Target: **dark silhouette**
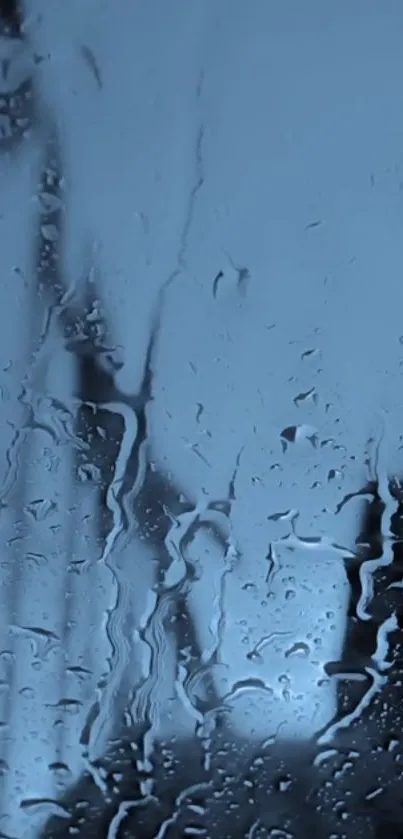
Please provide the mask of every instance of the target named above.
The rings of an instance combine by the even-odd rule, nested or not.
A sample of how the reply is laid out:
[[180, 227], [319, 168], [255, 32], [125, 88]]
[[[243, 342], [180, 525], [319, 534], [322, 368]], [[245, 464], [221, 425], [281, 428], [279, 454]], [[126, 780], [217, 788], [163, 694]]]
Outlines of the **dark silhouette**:
[[0, 7], [0, 11], [2, 26], [4, 33], [11, 36], [20, 37], [22, 33], [22, 25], [21, 6], [18, 0], [1, 0]]

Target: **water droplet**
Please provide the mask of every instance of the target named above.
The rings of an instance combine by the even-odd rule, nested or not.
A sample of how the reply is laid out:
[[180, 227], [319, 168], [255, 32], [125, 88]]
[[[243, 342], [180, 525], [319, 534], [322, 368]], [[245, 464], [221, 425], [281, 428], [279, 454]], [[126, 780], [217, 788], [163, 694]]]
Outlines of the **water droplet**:
[[60, 197], [51, 192], [43, 191], [38, 196], [42, 211], [46, 213], [52, 213], [57, 211], [62, 208], [62, 203]]
[[382, 786], [380, 786], [368, 792], [365, 796], [365, 800], [370, 801], [378, 797], [384, 791]]
[[11, 625], [10, 628], [11, 633], [18, 636], [29, 636], [32, 643], [33, 653], [34, 657], [43, 661], [45, 661], [51, 651], [57, 647], [60, 642], [59, 636], [55, 633], [42, 627], [28, 626]]
[[288, 658], [292, 656], [297, 656], [305, 658], [309, 656], [310, 652], [310, 648], [308, 644], [304, 642], [295, 642], [285, 653], [285, 657]]
[[42, 236], [45, 240], [54, 243], [58, 241], [59, 235], [59, 231], [56, 225], [52, 224], [43, 224], [40, 228]]
[[307, 350], [306, 350], [302, 353], [301, 358], [301, 360], [303, 360], [317, 354], [319, 352], [318, 349], [312, 348]]
[[305, 226], [305, 230], [309, 230], [317, 228], [323, 224], [323, 222], [320, 218], [309, 223]]
[[35, 698], [35, 692], [33, 688], [28, 686], [27, 686], [25, 687], [24, 687], [19, 690], [19, 694], [25, 698], [32, 699], [30, 698]]
[[24, 810], [34, 811], [39, 815], [45, 811], [46, 815], [54, 815], [63, 818], [71, 818], [71, 813], [58, 802], [55, 800], [48, 798], [33, 798], [31, 799], [23, 799], [20, 803], [20, 808]]
[[36, 522], [44, 521], [45, 519], [49, 518], [51, 514], [57, 510], [57, 505], [53, 502], [49, 500], [45, 499], [37, 499], [33, 501], [28, 503], [24, 508], [25, 512], [29, 513]]
[[55, 762], [50, 764], [49, 765], [49, 770], [53, 775], [56, 783], [58, 787], [64, 787], [70, 782], [72, 774], [67, 764], [60, 762]]
[[272, 514], [267, 517], [268, 520], [276, 522], [279, 521], [292, 521], [297, 518], [299, 514], [297, 510], [293, 509], [289, 509], [288, 511], [282, 512]]
[[342, 480], [343, 478], [343, 471], [340, 469], [330, 469], [328, 473], [327, 479], [329, 483], [334, 480]]
[[69, 714], [74, 715], [78, 714], [81, 707], [83, 703], [78, 700], [70, 698], [62, 698], [56, 703], [50, 703], [46, 704], [47, 708], [58, 710], [62, 710]]
[[78, 666], [73, 666], [66, 668], [66, 672], [76, 676], [81, 681], [87, 679], [91, 676], [91, 670], [77, 665]]
[[316, 406], [318, 399], [315, 387], [312, 388], [305, 392], [300, 392], [293, 400], [293, 401], [297, 408], [302, 403], [306, 401], [311, 401]]
[[26, 557], [26, 559], [27, 563], [32, 562], [35, 566], [39, 567], [43, 565], [43, 564], [47, 564], [47, 559], [44, 554], [37, 553], [30, 551], [32, 552], [27, 552]]
[[292, 779], [290, 775], [285, 775], [287, 776], [283, 776], [278, 779], [276, 785], [278, 790], [283, 793], [288, 791], [292, 784]]
[[286, 451], [288, 443], [298, 443], [309, 442], [315, 449], [318, 443], [318, 436], [317, 429], [309, 425], [304, 424], [296, 426], [296, 425], [285, 427], [280, 434], [283, 450]]
[[79, 479], [82, 483], [86, 483], [90, 481], [96, 482], [100, 480], [101, 476], [101, 469], [94, 464], [86, 463], [79, 466], [77, 470], [77, 475]]
[[240, 680], [234, 683], [230, 692], [224, 696], [223, 701], [227, 701], [235, 697], [239, 694], [244, 692], [260, 690], [273, 695], [273, 691], [262, 679], [251, 677], [246, 679]]
[[390, 752], [394, 750], [399, 744], [399, 740], [392, 737], [387, 743], [386, 746], [388, 752]]
[[281, 436], [285, 441], [293, 443], [295, 442], [297, 430], [297, 426], [291, 426], [284, 428], [281, 433]]

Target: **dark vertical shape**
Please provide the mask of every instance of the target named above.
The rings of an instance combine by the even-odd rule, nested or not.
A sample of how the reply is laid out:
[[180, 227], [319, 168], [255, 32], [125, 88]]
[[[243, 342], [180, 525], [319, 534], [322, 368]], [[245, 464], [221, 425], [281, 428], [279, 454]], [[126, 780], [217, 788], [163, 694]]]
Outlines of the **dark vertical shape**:
[[[350, 588], [350, 597], [347, 615], [347, 626], [341, 659], [337, 662], [329, 662], [326, 668], [329, 676], [341, 676], [337, 689], [338, 703], [337, 719], [341, 720], [355, 709], [369, 688], [369, 682], [364, 668], [371, 664], [371, 659], [376, 649], [379, 625], [374, 616], [368, 621], [361, 621], [357, 614], [357, 607], [361, 594], [360, 569], [365, 561], [381, 558], [383, 550], [383, 545], [381, 529], [382, 517], [385, 507], [378, 490], [378, 483], [367, 486], [359, 495], [372, 495], [371, 501], [366, 499], [359, 535], [356, 539], [358, 558], [345, 560], [346, 573]], [[374, 604], [372, 602], [369, 607], [372, 613]], [[360, 680], [355, 679], [358, 672]]]
[[0, 29], [3, 33], [12, 37], [22, 37], [22, 23], [21, 4], [19, 0], [0, 0], [0, 18], [1, 22]]
[[[170, 517], [192, 508], [192, 503], [180, 500], [180, 490], [160, 472], [151, 468], [146, 451], [145, 480], [136, 493], [131, 493], [138, 474], [141, 449], [147, 447], [147, 409], [152, 397], [152, 357], [157, 336], [158, 318], [154, 322], [146, 355], [143, 380], [139, 393], [128, 399], [117, 390], [114, 379], [116, 369], [106, 346], [108, 330], [105, 320], [92, 329], [88, 316], [95, 296], [99, 296], [100, 288], [87, 289], [75, 297], [70, 294], [63, 275], [64, 215], [62, 183], [63, 171], [60, 140], [54, 124], [37, 124], [41, 130], [44, 147], [42, 173], [39, 186], [39, 203], [33, 294], [35, 303], [31, 325], [36, 350], [45, 343], [51, 319], [55, 317], [67, 349], [73, 354], [76, 366], [78, 407], [76, 426], [76, 437], [86, 444], [86, 455], [76, 448], [74, 481], [79, 469], [96, 468], [98, 503], [97, 538], [102, 548], [112, 525], [107, 496], [124, 430], [122, 416], [106, 407], [112, 402], [125, 403], [137, 418], [137, 436], [131, 452], [119, 498], [123, 502], [126, 496], [138, 528], [155, 551], [162, 570], [170, 563], [164, 542], [171, 523]], [[102, 762], [109, 776], [110, 801], [105, 801], [90, 775], [86, 775], [66, 794], [65, 805], [77, 809], [76, 821], [83, 826], [80, 835], [101, 837], [106, 834], [120, 800], [140, 797], [139, 784], [141, 777], [136, 765], [136, 750], [129, 741], [141, 742], [142, 731], [127, 731], [127, 738], [114, 745]], [[32, 78], [28, 76], [19, 90], [0, 94], [0, 117], [6, 114], [8, 118], [8, 130], [0, 134], [0, 152], [16, 148], [32, 124], [41, 91], [35, 91]], [[191, 646], [195, 660], [200, 653], [192, 618], [189, 613], [185, 595], [177, 594], [178, 642]], [[23, 40], [20, 3], [4, 1], [0, 5], [0, 35]], [[67, 834], [74, 819], [74, 813], [71, 822], [59, 819], [53, 835], [54, 819], [45, 831], [47, 836]], [[16, 573], [11, 609], [18, 610], [19, 587]], [[47, 306], [48, 312], [42, 335], [38, 335], [38, 314], [46, 311]], [[88, 799], [88, 822], [84, 829], [82, 799]], [[111, 774], [122, 771], [122, 781], [117, 786]], [[178, 763], [175, 782], [177, 788], [183, 768]], [[22, 506], [24, 502], [24, 475], [21, 473]], [[226, 538], [217, 531], [216, 536], [223, 545]], [[8, 70], [5, 62], [0, 69], [5, 77]], [[65, 625], [71, 616], [65, 613]], [[150, 825], [155, 823], [150, 815]]]
[[[24, 48], [23, 44], [22, 23], [19, 4], [14, 1], [0, 3], [0, 153], [9, 152], [14, 155], [18, 152], [21, 141], [25, 139], [32, 128], [33, 118], [33, 86], [30, 69], [27, 61], [27, 74], [17, 88], [13, 88], [10, 82], [10, 69], [13, 59], [14, 50], [20, 55]], [[3, 55], [1, 50], [2, 43], [8, 45]]]
[[[33, 88], [33, 82], [28, 69], [26, 77], [17, 89], [12, 89], [9, 82], [10, 57], [5, 58], [0, 54], [0, 154], [10, 154], [10, 166], [13, 165], [13, 157], [18, 154], [22, 142], [29, 131], [33, 129], [35, 122]], [[22, 34], [22, 22], [19, 2], [0, 0], [0, 36], [7, 44], [21, 48]], [[18, 552], [13, 556], [11, 585], [7, 605], [7, 619], [11, 624], [18, 614], [21, 582], [23, 571], [20, 544]], [[24, 508], [26, 485], [24, 464], [22, 464], [14, 490], [15, 521], [21, 523], [23, 517], [22, 512]], [[10, 719], [12, 710], [12, 691], [10, 686], [5, 702], [4, 712], [6, 721]], [[2, 753], [2, 759], [7, 766], [7, 738]], [[5, 807], [0, 793], [0, 811]], [[32, 331], [32, 324], [27, 323], [27, 329]], [[23, 526], [22, 539], [26, 533]]]
[[[364, 512], [358, 543], [361, 547], [359, 561], [345, 561], [351, 590], [348, 626], [341, 661], [333, 663], [333, 672], [344, 675], [338, 691], [338, 721], [355, 710], [372, 684], [371, 672], [376, 673], [381, 680], [369, 703], [365, 704], [352, 722], [337, 732], [334, 740], [340, 755], [334, 759], [332, 774], [334, 790], [332, 794], [334, 800], [342, 799], [350, 815], [345, 827], [347, 837], [357, 835], [354, 825], [356, 818], [366, 825], [364, 836], [369, 838], [387, 836], [391, 839], [400, 839], [403, 834], [403, 803], [402, 799], [401, 740], [403, 689], [401, 677], [403, 660], [403, 599], [402, 595], [403, 573], [402, 541], [403, 529], [403, 493], [400, 481], [392, 480], [389, 484], [389, 492], [396, 502], [396, 509], [387, 523], [382, 522], [385, 506], [376, 484], [373, 495]], [[387, 564], [381, 564], [372, 571], [373, 598], [367, 609], [371, 619], [365, 621], [359, 620], [356, 613], [357, 602], [361, 592], [359, 569], [364, 561], [382, 559], [386, 539], [392, 539], [392, 556]], [[385, 621], [390, 621], [379, 660], [375, 654], [379, 639], [379, 630], [385, 625]], [[351, 758], [351, 769], [347, 772], [343, 771], [344, 755]], [[350, 679], [348, 674], [361, 674], [362, 681]], [[379, 794], [372, 796], [373, 789], [379, 789]]]
[[354, 654], [366, 658], [372, 655], [375, 650], [377, 629], [370, 620], [364, 623], [357, 618], [356, 609], [361, 594], [360, 571], [362, 563], [370, 559], [378, 559], [382, 556], [383, 544], [381, 529], [382, 517], [385, 507], [376, 487], [371, 501], [366, 501], [361, 527], [361, 531], [356, 541], [359, 548], [359, 560], [346, 560], [346, 568], [347, 576], [350, 586], [350, 601], [348, 611], [348, 624], [345, 645], [347, 657], [349, 656], [349, 650], [354, 650]]
[[[384, 538], [382, 534], [382, 517], [385, 509], [385, 505], [379, 494], [377, 484], [374, 489], [372, 500], [366, 504], [361, 526], [361, 532], [357, 540], [359, 551], [358, 560], [346, 560], [346, 570], [351, 592], [348, 613], [348, 622], [341, 662], [334, 663], [333, 672], [353, 673], [364, 672], [364, 667], [372, 664], [372, 658], [375, 654], [379, 629], [386, 620], [395, 614], [399, 624], [399, 629], [391, 634], [389, 640], [394, 651], [395, 663], [398, 638], [403, 627], [403, 602], [401, 584], [403, 580], [403, 558], [402, 554], [403, 542], [403, 494], [401, 484], [394, 480], [389, 483], [389, 490], [397, 503], [396, 512], [392, 515], [390, 523], [390, 532], [393, 543], [393, 560], [387, 565], [380, 565], [373, 573], [373, 598], [368, 607], [370, 619], [365, 621], [359, 619], [356, 610], [361, 593], [360, 570], [363, 563], [369, 560], [381, 559], [384, 548]], [[342, 681], [339, 690], [339, 706], [338, 717], [342, 718], [354, 708], [360, 700], [369, 686], [366, 682], [361, 683], [346, 679]]]

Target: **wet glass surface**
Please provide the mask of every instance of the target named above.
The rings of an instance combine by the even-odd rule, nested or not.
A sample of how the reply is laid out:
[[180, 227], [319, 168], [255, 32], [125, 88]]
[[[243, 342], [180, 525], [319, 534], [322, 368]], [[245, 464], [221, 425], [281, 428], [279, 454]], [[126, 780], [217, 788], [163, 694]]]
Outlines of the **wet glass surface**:
[[172, 837], [358, 837], [403, 837], [402, 656], [402, 332], [403, 112], [401, 102], [403, 8], [397, 0], [287, 3], [198, 0], [162, 2], [27, 0], [23, 7], [0, 2], [0, 392], [1, 396], [0, 499], [0, 836], [9, 839]]

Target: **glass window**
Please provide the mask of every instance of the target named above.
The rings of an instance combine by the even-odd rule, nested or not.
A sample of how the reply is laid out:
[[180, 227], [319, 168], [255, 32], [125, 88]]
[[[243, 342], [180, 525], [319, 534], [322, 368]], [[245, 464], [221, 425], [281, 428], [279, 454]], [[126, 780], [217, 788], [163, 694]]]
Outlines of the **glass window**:
[[401, 652], [402, 434], [401, 430], [403, 150], [401, 94], [403, 9], [399, 2], [341, 2], [185, 1], [0, 2], [0, 178], [1, 356], [0, 834], [9, 837], [249, 837], [402, 837]]

